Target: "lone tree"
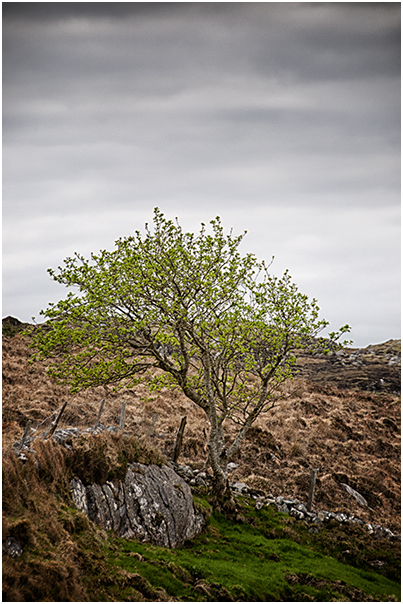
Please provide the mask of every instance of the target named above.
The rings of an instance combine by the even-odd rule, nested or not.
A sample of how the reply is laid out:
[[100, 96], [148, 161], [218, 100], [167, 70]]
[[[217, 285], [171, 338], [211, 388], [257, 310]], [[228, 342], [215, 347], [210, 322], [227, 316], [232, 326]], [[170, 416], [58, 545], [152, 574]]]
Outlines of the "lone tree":
[[[291, 368], [295, 362], [295, 350], [315, 346], [315, 337], [329, 323], [320, 319], [317, 302], [300, 293], [287, 272], [280, 278], [271, 276], [266, 265], [250, 254], [241, 257], [238, 248], [244, 236], [225, 235], [219, 217], [211, 221], [211, 235], [202, 223], [199, 235], [183, 232], [180, 224], [167, 220], [157, 207], [154, 211], [154, 229], [119, 239], [113, 252], [102, 251], [88, 260], [78, 254], [64, 261], [64, 266], [49, 272], [55, 280], [68, 287], [78, 287], [78, 294], [70, 292], [65, 299], [41, 312], [51, 329], [33, 329], [34, 360], [51, 358], [48, 373], [59, 381], [70, 384], [72, 392], [98, 385], [114, 384], [119, 388], [132, 388], [145, 379], [152, 390], [169, 384], [179, 387], [185, 395], [205, 412], [210, 424], [208, 439], [208, 461], [214, 474], [215, 496], [224, 500], [227, 490], [227, 463], [237, 452], [246, 433], [260, 414], [273, 408], [281, 398], [278, 386], [292, 377]], [[230, 421], [238, 426], [233, 442], [224, 441], [224, 423]], [[335, 341], [350, 328], [346, 325], [337, 333], [330, 334], [330, 340]]]

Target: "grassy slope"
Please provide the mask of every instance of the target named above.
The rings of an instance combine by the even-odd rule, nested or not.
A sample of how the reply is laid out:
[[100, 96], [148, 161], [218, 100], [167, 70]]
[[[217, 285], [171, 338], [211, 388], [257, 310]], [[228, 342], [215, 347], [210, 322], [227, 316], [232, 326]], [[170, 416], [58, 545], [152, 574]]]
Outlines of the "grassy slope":
[[[361, 527], [329, 525], [314, 536], [301, 523], [267, 510], [240, 509], [231, 520], [213, 514], [207, 531], [186, 547], [173, 551], [133, 542], [124, 542], [98, 528], [73, 507], [67, 490], [70, 473], [80, 474], [87, 481], [122, 477], [124, 461], [137, 460], [146, 463], [156, 459], [156, 454], [136, 445], [134, 435], [144, 441], [154, 413], [160, 414], [151, 441], [168, 455], [183, 413], [189, 416], [181, 463], [204, 465], [206, 418], [178, 393], [166, 393], [144, 406], [142, 388], [119, 396], [108, 389], [96, 389], [72, 398], [65, 387], [53, 384], [46, 376], [43, 366], [27, 366], [28, 350], [19, 335], [4, 339], [3, 355], [3, 541], [11, 535], [21, 543], [25, 553], [18, 559], [3, 555], [3, 601], [201, 601], [272, 599], [279, 600], [354, 601], [400, 599], [399, 545], [371, 538]], [[351, 511], [367, 522], [379, 523], [400, 532], [400, 400], [398, 395], [334, 390], [330, 387], [313, 386], [301, 379], [298, 391], [274, 413], [261, 418], [244, 443], [233, 478], [258, 488], [306, 500], [310, 467], [321, 467], [315, 495], [315, 505], [334, 511]], [[128, 402], [125, 430], [132, 435], [126, 443], [118, 439], [77, 444], [74, 455], [66, 455], [66, 450], [49, 442], [37, 441], [38, 469], [32, 458], [23, 466], [10, 451], [12, 442], [20, 439], [29, 418], [35, 427], [57, 410], [65, 399], [70, 401], [63, 425], [87, 427], [93, 423], [102, 397], [107, 396], [104, 422], [118, 423], [122, 398]], [[339, 485], [339, 481], [348, 483], [367, 497], [371, 508], [360, 508]], [[378, 571], [369, 563], [385, 562]]]
[[[344, 601], [395, 600], [400, 598], [399, 577], [399, 545], [370, 537], [362, 527], [332, 524], [313, 535], [304, 524], [269, 508], [255, 510], [253, 500], [238, 500], [236, 509], [229, 518], [211, 511], [204, 491], [196, 503], [210, 517], [205, 532], [175, 551], [121, 539], [100, 529], [74, 508], [69, 497], [68, 482], [73, 474], [85, 477], [90, 483], [109, 459], [108, 473], [102, 480], [124, 473], [124, 460], [157, 461], [156, 453], [136, 444], [134, 439], [111, 436], [78, 438], [71, 452], [49, 441], [36, 442], [37, 464], [31, 456], [24, 465], [11, 453], [3, 454], [3, 539], [13, 536], [25, 549], [20, 558], [3, 557], [3, 601], [294, 601]], [[387, 563], [377, 571], [369, 563], [379, 559]], [[93, 463], [89, 465], [89, 452], [93, 457]]]
[[[336, 600], [347, 601], [386, 600], [400, 598], [399, 573], [397, 568], [394, 580], [379, 574], [369, 567], [365, 570], [338, 560], [337, 550], [331, 555], [326, 555], [320, 535], [313, 537], [302, 523], [295, 522], [289, 527], [290, 518], [271, 510], [255, 511], [253, 507], [243, 503], [243, 521], [234, 522], [220, 514], [213, 513], [205, 532], [190, 543], [175, 551], [144, 544], [115, 540], [118, 544], [118, 553], [109, 556], [110, 562], [132, 573], [140, 573], [155, 587], [164, 588], [171, 597], [191, 601], [205, 600], [210, 601], [299, 601], [303, 600], [326, 601]], [[348, 541], [360, 540], [360, 535], [352, 536], [344, 535], [343, 547]]]

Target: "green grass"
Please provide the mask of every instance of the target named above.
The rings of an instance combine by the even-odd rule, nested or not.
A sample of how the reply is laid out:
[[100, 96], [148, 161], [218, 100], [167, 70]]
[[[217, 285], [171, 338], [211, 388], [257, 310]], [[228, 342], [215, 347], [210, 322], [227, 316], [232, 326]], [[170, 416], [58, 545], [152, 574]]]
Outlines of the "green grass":
[[109, 559], [110, 563], [143, 577], [155, 588], [163, 588], [169, 596], [185, 601], [306, 601], [337, 601], [367, 600], [369, 595], [377, 601], [400, 600], [400, 586], [398, 580], [392, 580], [377, 571], [352, 566], [322, 552], [323, 544], [320, 538], [311, 535], [302, 523], [294, 523], [291, 530], [287, 525], [291, 519], [265, 509], [258, 511], [245, 509], [247, 523], [236, 523], [217, 513], [212, 514], [206, 531], [194, 540], [175, 550], [113, 538], [118, 550]]
[[369, 595], [377, 601], [400, 601], [400, 583], [369, 567], [365, 569], [337, 560], [337, 546], [333, 556], [323, 553], [325, 540], [311, 534], [302, 523], [293, 523], [291, 518], [264, 509], [257, 512], [252, 508], [244, 510], [247, 522], [236, 523], [217, 513], [211, 515], [207, 529], [202, 535], [178, 549], [172, 550], [132, 541], [115, 540], [119, 553], [109, 558], [110, 562], [130, 572], [142, 575], [152, 586], [164, 589], [168, 595], [183, 601], [306, 601], [366, 601]]
[[[256, 511], [252, 500], [239, 498], [230, 518], [212, 510], [206, 490], [198, 489], [193, 501], [208, 521], [202, 534], [175, 550], [125, 540], [103, 530], [75, 508], [67, 495], [70, 470], [86, 472], [92, 480], [95, 472], [118, 470], [127, 462], [126, 455], [137, 455], [139, 449], [133, 443], [112, 437], [98, 441], [98, 448], [93, 450], [92, 439], [77, 445], [75, 458], [50, 441], [39, 443], [37, 451], [38, 466], [32, 456], [24, 465], [11, 452], [3, 455], [3, 540], [11, 536], [19, 541], [24, 551], [21, 557], [3, 556], [3, 601], [128, 601], [326, 601], [400, 601], [400, 545], [384, 539], [375, 539], [361, 526], [330, 521], [314, 535], [306, 525], [269, 507]], [[87, 451], [92, 451], [91, 466], [87, 462]], [[384, 564], [377, 570], [371, 565], [380, 561]], [[155, 453], [139, 451], [149, 457]], [[110, 455], [113, 462], [104, 463]]]

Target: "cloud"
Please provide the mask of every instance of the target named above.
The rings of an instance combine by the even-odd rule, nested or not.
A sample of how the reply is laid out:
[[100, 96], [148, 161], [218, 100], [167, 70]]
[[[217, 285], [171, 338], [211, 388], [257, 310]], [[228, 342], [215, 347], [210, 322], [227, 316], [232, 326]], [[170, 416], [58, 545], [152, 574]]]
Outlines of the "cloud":
[[288, 266], [303, 290], [323, 300], [324, 314], [346, 323], [349, 313], [359, 328], [357, 339], [361, 344], [374, 339], [373, 334], [398, 334], [399, 268], [398, 216], [400, 204], [400, 4], [394, 3], [240, 3], [3, 3], [3, 151], [4, 311], [28, 318], [58, 293], [46, 274], [47, 266], [57, 266], [65, 256], [112, 246], [114, 240], [151, 220], [153, 206], [178, 216], [191, 230], [217, 214], [239, 231], [249, 230], [251, 250], [266, 258], [275, 253], [278, 270]]

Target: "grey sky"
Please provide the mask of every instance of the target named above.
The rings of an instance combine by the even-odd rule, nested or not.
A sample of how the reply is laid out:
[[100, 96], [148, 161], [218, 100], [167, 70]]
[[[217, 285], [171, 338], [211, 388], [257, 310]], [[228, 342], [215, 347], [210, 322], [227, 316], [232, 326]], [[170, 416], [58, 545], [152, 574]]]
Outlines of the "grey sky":
[[67, 255], [114, 248], [114, 241], [151, 222], [156, 205], [170, 218], [177, 216], [183, 226], [192, 231], [219, 214], [225, 227], [238, 233], [248, 230], [242, 250], [254, 252], [260, 259], [275, 257], [272, 271], [279, 276], [287, 267], [303, 293], [316, 297], [333, 330], [350, 322], [355, 345], [362, 346], [400, 336], [400, 3], [3, 3], [3, 313], [28, 321], [50, 302], [65, 296], [66, 291], [47, 276], [46, 268], [59, 266]]

